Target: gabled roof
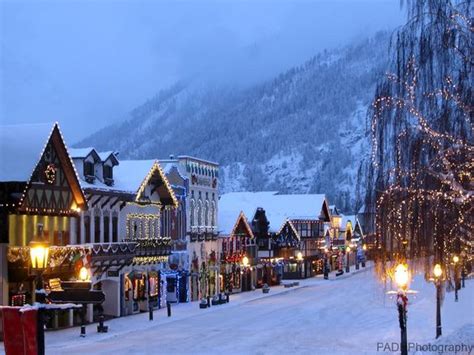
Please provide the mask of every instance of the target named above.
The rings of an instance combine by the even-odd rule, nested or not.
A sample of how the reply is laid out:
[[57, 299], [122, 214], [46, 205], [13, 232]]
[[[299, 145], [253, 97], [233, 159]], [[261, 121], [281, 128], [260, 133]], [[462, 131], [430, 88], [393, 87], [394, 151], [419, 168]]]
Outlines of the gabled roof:
[[109, 158], [112, 160], [113, 165], [119, 165], [119, 162], [114, 151], [108, 151], [106, 152], [98, 152], [98, 154], [102, 162], [106, 162]]
[[71, 158], [75, 159], [79, 158], [80, 159], [84, 159], [88, 157], [88, 156], [92, 156], [94, 160], [94, 161], [99, 162], [101, 161], [101, 158], [98, 153], [94, 148], [90, 147], [86, 148], [73, 148], [69, 149], [69, 153], [71, 157]]
[[345, 215], [341, 214], [341, 222], [340, 231], [346, 231], [347, 225], [350, 221], [351, 225], [351, 228], [354, 229], [356, 224], [356, 216], [354, 215]]
[[324, 194], [279, 194], [275, 191], [266, 191], [262, 192], [234, 192], [225, 194], [220, 197], [219, 204], [219, 229], [224, 233], [232, 227], [235, 221], [235, 216], [241, 211], [252, 220], [258, 207], [264, 208], [269, 224], [269, 232], [277, 232], [287, 219], [318, 219], [322, 210], [326, 209], [325, 213], [328, 213], [327, 202]]
[[282, 230], [284, 229], [287, 224], [299, 240], [301, 240], [301, 238], [294, 225], [291, 220], [287, 219], [282, 225], [277, 234], [281, 234]]
[[20, 124], [0, 126], [0, 181], [4, 182], [13, 181], [24, 182], [28, 181], [35, 168], [50, 137], [55, 126], [55, 123], [43, 123], [39, 124]]
[[248, 222], [247, 218], [243, 212], [241, 211], [236, 221], [232, 230], [229, 235], [233, 235], [236, 234], [236, 231], [240, 224], [242, 224], [245, 226], [244, 227], [251, 238], [255, 237], [254, 236], [253, 232]]
[[341, 225], [340, 230], [341, 232], [345, 232], [348, 224], [350, 222], [352, 228], [351, 232], [353, 235], [356, 231], [357, 228], [362, 237], [363, 236], [363, 232], [359, 221], [356, 215], [341, 215]]
[[159, 160], [159, 162], [162, 168], [166, 175], [167, 175], [174, 169], [176, 169], [180, 177], [184, 180], [188, 179], [187, 176], [185, 169], [177, 160], [172, 160], [168, 159], [170, 160]]
[[57, 155], [73, 197], [73, 203], [75, 207], [69, 206], [72, 208], [87, 208], [86, 199], [83, 192], [73, 163], [70, 156], [65, 142], [59, 127], [58, 123], [45, 123], [43, 124], [25, 124], [4, 126], [0, 127], [0, 181], [6, 182], [11, 181], [17, 181], [26, 182], [26, 186], [20, 198], [19, 209], [23, 209], [25, 195], [30, 188], [32, 183], [31, 179], [33, 174], [42, 160], [47, 146], [51, 144]]
[[163, 186], [159, 188], [160, 199], [165, 201], [165, 204], [170, 204], [177, 206], [177, 200], [173, 191], [166, 177], [157, 160], [122, 160], [118, 166], [114, 167], [114, 182], [113, 186], [109, 186], [97, 181], [93, 184], [88, 183], [81, 179], [81, 184], [83, 188], [109, 191], [131, 193], [136, 195], [136, 200], [140, 200], [143, 189], [151, 180], [157, 176], [162, 180]]

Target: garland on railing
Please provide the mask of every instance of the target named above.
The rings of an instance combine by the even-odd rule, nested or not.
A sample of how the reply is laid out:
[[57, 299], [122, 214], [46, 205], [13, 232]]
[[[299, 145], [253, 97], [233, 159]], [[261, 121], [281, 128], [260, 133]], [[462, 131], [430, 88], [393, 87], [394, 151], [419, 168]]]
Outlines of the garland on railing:
[[[58, 267], [66, 263], [75, 263], [79, 260], [83, 259], [83, 264], [87, 264], [90, 262], [91, 248], [82, 246], [53, 246], [49, 248], [49, 257], [48, 266], [52, 268], [54, 267]], [[30, 266], [30, 248], [27, 246], [23, 247], [8, 247], [7, 260], [11, 263], [15, 263], [21, 260], [26, 265]]]

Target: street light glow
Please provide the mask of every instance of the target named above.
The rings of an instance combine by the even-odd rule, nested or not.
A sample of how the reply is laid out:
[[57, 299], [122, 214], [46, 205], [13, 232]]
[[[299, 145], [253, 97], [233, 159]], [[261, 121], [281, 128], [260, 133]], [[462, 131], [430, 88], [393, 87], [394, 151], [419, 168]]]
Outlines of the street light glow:
[[442, 274], [442, 269], [440, 264], [435, 264], [433, 271], [434, 275], [436, 278], [440, 278], [440, 277]]
[[48, 263], [49, 249], [49, 243], [46, 241], [31, 241], [30, 244], [30, 251], [31, 267], [34, 269], [45, 269]]
[[395, 281], [399, 287], [403, 289], [407, 287], [409, 280], [408, 270], [408, 266], [405, 264], [400, 263], [396, 268], [395, 271]]

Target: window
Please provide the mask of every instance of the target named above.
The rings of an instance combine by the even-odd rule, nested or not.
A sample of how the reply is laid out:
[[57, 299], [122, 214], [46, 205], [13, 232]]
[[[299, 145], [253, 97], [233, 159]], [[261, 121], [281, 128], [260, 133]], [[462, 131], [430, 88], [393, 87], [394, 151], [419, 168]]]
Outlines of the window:
[[111, 166], [105, 165], [103, 167], [103, 178], [106, 179], [106, 178], [111, 179], [113, 178], [113, 171]]
[[94, 176], [94, 164], [90, 162], [84, 162], [84, 175], [87, 176]]
[[204, 217], [205, 221], [205, 226], [209, 226], [209, 222], [210, 218], [209, 213], [210, 209], [209, 208], [209, 201], [206, 200], [205, 205]]
[[112, 216], [112, 242], [118, 242], [118, 217], [116, 212], [114, 212]]
[[198, 201], [197, 214], [197, 222], [198, 226], [202, 226], [203, 219], [202, 213], [203, 215], [202, 201], [200, 200]]
[[79, 217], [76, 221], [77, 221], [76, 226], [76, 244], [81, 244], [81, 239], [80, 241], [81, 235], [81, 222]]
[[91, 221], [90, 216], [86, 215], [85, 217], [84, 215], [84, 229], [85, 239], [85, 243], [90, 243], [91, 241]]
[[100, 219], [100, 215], [96, 214], [94, 216], [94, 224], [95, 228], [94, 233], [94, 241], [95, 243], [99, 243], [100, 241], [100, 232], [101, 226]]
[[105, 212], [104, 219], [104, 241], [105, 243], [109, 243], [110, 241], [110, 233], [109, 235], [110, 221], [109, 212]]
[[215, 226], [216, 225], [216, 221], [215, 214], [216, 214], [215, 203], [213, 200], [211, 203], [211, 213], [210, 211], [211, 217], [211, 226]]
[[190, 219], [190, 224], [191, 226], [195, 226], [196, 219], [195, 218], [195, 202], [192, 198], [191, 202]]

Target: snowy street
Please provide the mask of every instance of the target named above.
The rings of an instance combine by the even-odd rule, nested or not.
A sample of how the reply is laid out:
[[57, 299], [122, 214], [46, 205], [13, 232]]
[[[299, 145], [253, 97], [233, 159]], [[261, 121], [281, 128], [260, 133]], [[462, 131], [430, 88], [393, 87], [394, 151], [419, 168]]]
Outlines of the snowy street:
[[[48, 354], [80, 354], [90, 351], [103, 354], [153, 353], [168, 354], [199, 354], [216, 352], [230, 354], [272, 354], [276, 353], [337, 354], [364, 353], [377, 354], [377, 343], [398, 342], [400, 337], [395, 301], [385, 293], [382, 284], [376, 281], [373, 269], [369, 268], [337, 279], [333, 275], [329, 281], [318, 278], [302, 280], [298, 288], [273, 287], [269, 295], [263, 295], [260, 290], [232, 295], [230, 303], [201, 310], [195, 302], [173, 306], [173, 316], [167, 319], [165, 309], [155, 312], [155, 320], [150, 322], [146, 313], [116, 319], [108, 322], [109, 334], [97, 334], [94, 324], [87, 327], [87, 338], [80, 338], [78, 328], [46, 333], [46, 349]], [[443, 336], [435, 343], [435, 287], [417, 277], [411, 287], [420, 293], [411, 296], [408, 308], [408, 342], [439, 344], [462, 343], [473, 345], [474, 329], [473, 280], [466, 280], [466, 287], [459, 292], [459, 302], [455, 303], [453, 291], [446, 294], [442, 310]]]

